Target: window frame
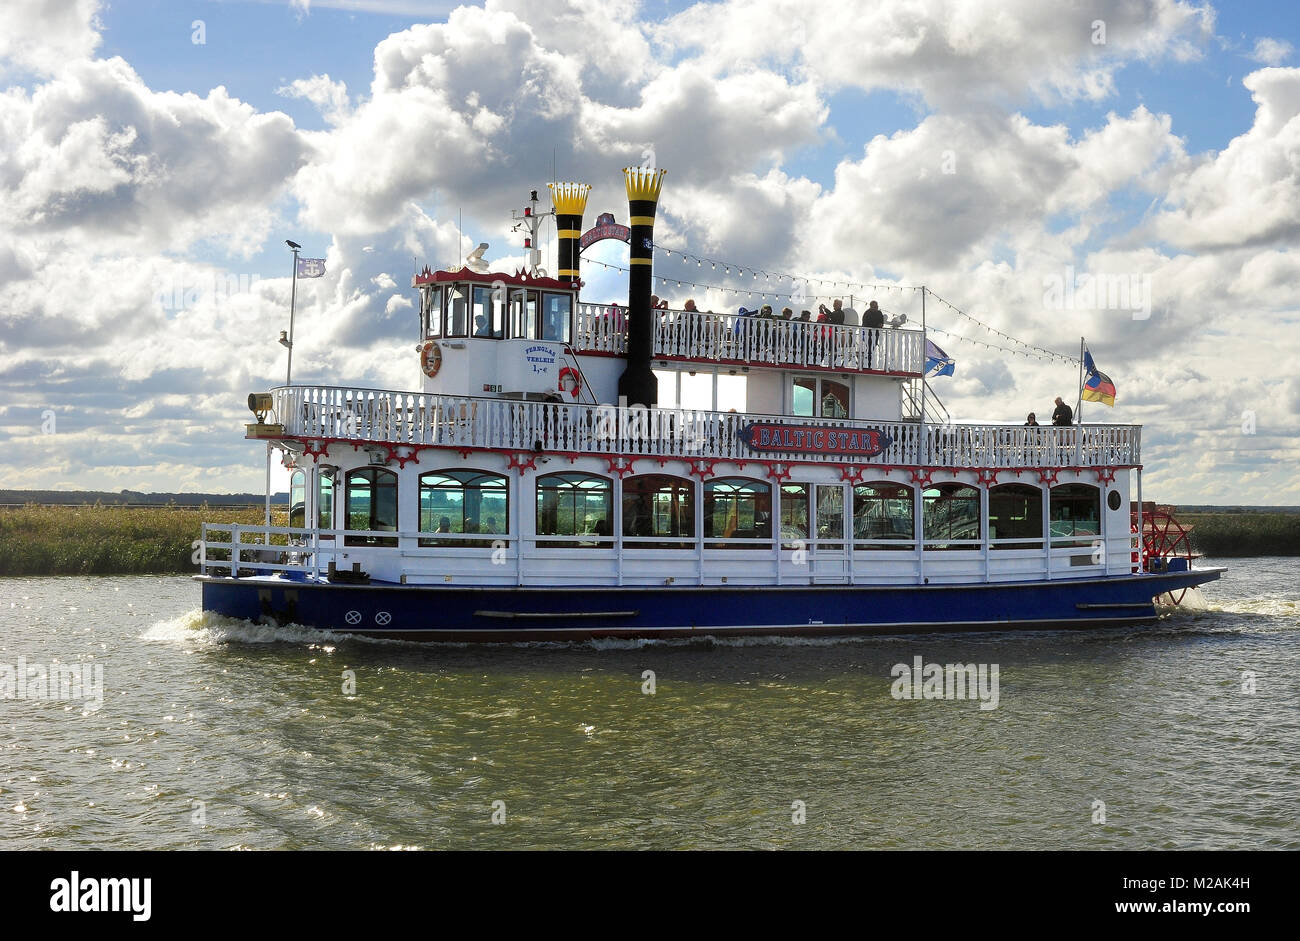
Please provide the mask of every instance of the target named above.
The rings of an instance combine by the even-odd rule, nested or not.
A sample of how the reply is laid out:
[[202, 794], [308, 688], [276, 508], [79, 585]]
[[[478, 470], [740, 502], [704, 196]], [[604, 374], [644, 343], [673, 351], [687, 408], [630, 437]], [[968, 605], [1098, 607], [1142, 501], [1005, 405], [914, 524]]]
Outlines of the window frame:
[[[614, 548], [613, 532], [614, 512], [614, 482], [610, 477], [583, 471], [560, 471], [538, 476], [535, 481], [534, 491], [536, 544], [538, 548], [551, 549], [594, 548], [605, 550]], [[606, 511], [604, 519], [608, 533], [578, 533], [576, 524], [579, 494], [586, 495], [597, 491], [605, 495]], [[543, 500], [547, 490], [556, 494], [557, 530], [559, 530], [558, 516], [565, 489], [573, 495], [573, 520], [575, 532], [571, 535], [558, 532], [545, 532], [543, 522]], [[578, 479], [587, 482], [599, 482], [603, 486], [598, 490], [582, 490], [575, 484]], [[558, 478], [566, 479], [567, 487], [545, 487], [543, 482]], [[590, 535], [594, 538], [583, 541], [577, 537]]]
[[[347, 535], [348, 532], [389, 532], [377, 525], [376, 511], [380, 505], [375, 491], [381, 478], [391, 478], [394, 519], [392, 532], [397, 533], [400, 516], [400, 479], [396, 472], [384, 467], [359, 467], [347, 470], [344, 481], [344, 526], [345, 534], [344, 545], [395, 548], [399, 544], [396, 535], [389, 537]], [[352, 519], [354, 511], [352, 506], [354, 478], [363, 478], [369, 475], [369, 526], [363, 531], [352, 526]]]
[[[477, 468], [442, 468], [423, 472], [417, 476], [417, 532], [421, 534], [418, 540], [419, 547], [455, 547], [492, 548], [493, 539], [468, 539], [463, 537], [483, 535], [501, 539], [510, 535], [510, 479], [504, 474]], [[434, 528], [432, 519], [434, 511], [430, 508], [429, 528], [426, 528], [425, 491], [455, 492], [460, 494], [461, 502], [460, 530], [450, 529], [448, 533], [442, 534]], [[485, 492], [490, 492], [492, 496], [504, 496], [505, 507], [502, 513], [502, 530], [484, 533], [482, 529], [482, 500]], [[477, 517], [469, 516], [469, 500], [466, 495], [471, 490], [479, 491], [479, 508]], [[434, 476], [456, 481], [459, 487], [431, 486], [425, 482]], [[473, 481], [485, 479], [500, 481], [500, 487], [471, 486]], [[477, 530], [467, 531], [466, 526], [472, 517], [476, 520]], [[433, 538], [450, 536], [454, 538]]]

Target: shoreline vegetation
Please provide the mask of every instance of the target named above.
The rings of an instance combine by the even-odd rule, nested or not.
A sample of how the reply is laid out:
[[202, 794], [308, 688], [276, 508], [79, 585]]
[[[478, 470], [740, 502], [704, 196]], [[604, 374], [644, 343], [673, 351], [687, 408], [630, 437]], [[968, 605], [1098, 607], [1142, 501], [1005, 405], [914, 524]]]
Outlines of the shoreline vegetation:
[[[254, 526], [263, 523], [264, 509], [215, 505], [123, 504], [28, 505], [0, 507], [0, 576], [97, 575], [122, 574], [194, 574], [198, 570], [192, 559], [203, 521]], [[1216, 558], [1300, 555], [1300, 513], [1291, 507], [1272, 510], [1198, 507], [1193, 510], [1175, 510], [1175, 516], [1185, 527], [1191, 526], [1194, 552]], [[272, 504], [272, 524], [287, 526], [287, 506]]]
[[[265, 521], [264, 509], [215, 506], [141, 505], [93, 504], [48, 506], [35, 504], [0, 508], [0, 576], [159, 574], [198, 574], [198, 566], [192, 561], [202, 522], [259, 525]], [[273, 526], [287, 526], [288, 507], [272, 505]]]

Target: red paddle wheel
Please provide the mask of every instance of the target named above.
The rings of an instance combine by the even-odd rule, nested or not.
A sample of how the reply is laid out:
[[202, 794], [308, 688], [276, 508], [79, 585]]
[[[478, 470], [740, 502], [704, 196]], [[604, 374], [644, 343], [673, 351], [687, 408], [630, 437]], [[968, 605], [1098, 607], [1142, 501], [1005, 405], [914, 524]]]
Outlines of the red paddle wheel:
[[[1193, 557], [1190, 537], [1191, 527], [1185, 527], [1171, 514], [1172, 507], [1143, 503], [1141, 517], [1141, 537], [1132, 554], [1133, 571], [1152, 571], [1152, 560], [1160, 560], [1157, 564], [1162, 570], [1168, 558], [1184, 558], [1190, 561]], [[1167, 593], [1171, 603], [1176, 605], [1182, 601], [1188, 589]], [[1131, 533], [1138, 535], [1138, 512], [1135, 506], [1131, 512]]]

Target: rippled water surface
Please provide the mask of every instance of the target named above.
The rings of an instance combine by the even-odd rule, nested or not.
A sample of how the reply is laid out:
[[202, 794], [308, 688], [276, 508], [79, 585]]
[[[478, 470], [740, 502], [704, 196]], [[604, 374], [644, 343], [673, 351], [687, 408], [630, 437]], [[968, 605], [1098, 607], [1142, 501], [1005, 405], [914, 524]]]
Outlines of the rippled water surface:
[[[1300, 848], [1295, 808], [1300, 766], [1300, 588], [1293, 559], [1231, 560], [1228, 576], [1155, 627], [1102, 631], [831, 640], [471, 647], [371, 642], [200, 616], [197, 585], [184, 577], [0, 579], [0, 664], [103, 664], [104, 702], [0, 699], [0, 848], [929, 848]], [[923, 661], [998, 664], [1000, 705], [984, 712], [975, 701], [902, 701], [891, 697], [891, 666]], [[355, 694], [344, 694], [345, 670], [355, 673]], [[654, 671], [655, 695], [643, 693], [646, 670]], [[806, 823], [793, 823], [795, 801], [806, 807]], [[1245, 672], [1255, 673], [1255, 693], [1242, 691]]]

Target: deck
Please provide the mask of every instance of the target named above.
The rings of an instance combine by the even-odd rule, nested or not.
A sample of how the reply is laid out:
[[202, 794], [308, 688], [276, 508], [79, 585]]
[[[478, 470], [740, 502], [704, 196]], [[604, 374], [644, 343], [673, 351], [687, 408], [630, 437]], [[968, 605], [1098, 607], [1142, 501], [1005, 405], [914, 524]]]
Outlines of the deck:
[[[815, 419], [742, 413], [545, 403], [496, 398], [464, 397], [346, 387], [295, 385], [272, 390], [275, 420], [285, 428], [280, 437], [313, 442], [384, 445], [399, 459], [425, 447], [497, 451], [741, 461], [794, 461], [814, 463], [997, 469], [1139, 466], [1141, 426], [1093, 423], [1059, 428], [990, 423], [932, 423], [889, 421]], [[742, 441], [741, 432], [750, 422], [816, 426], [843, 431], [878, 430], [891, 440], [882, 453], [868, 460], [827, 453], [754, 452]]]

